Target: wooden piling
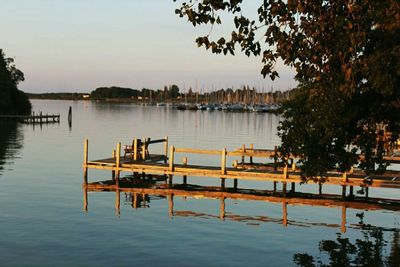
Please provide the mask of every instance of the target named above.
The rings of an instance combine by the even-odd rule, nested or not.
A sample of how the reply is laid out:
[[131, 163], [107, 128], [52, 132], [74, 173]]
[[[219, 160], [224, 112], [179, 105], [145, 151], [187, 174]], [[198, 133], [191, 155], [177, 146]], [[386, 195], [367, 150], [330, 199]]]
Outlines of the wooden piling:
[[116, 185], [120, 184], [119, 183], [120, 173], [120, 165], [121, 149], [121, 143], [119, 142], [117, 143], [116, 152], [116, 171], [115, 169], [116, 173], [115, 177]]
[[234, 186], [233, 186], [235, 190], [238, 188], [238, 179], [235, 178], [234, 181]]
[[[244, 153], [246, 151], [245, 144], [243, 144], [242, 147], [242, 152]], [[243, 155], [241, 159], [241, 163], [244, 164], [245, 160], [245, 156]]]
[[84, 144], [84, 158], [83, 162], [84, 172], [84, 184], [87, 185], [88, 181], [88, 150], [88, 139], [85, 139]]
[[[70, 128], [72, 125], [72, 108], [73, 107], [69, 106], [68, 117], [68, 124]], [[53, 121], [55, 120], [53, 117]]]
[[224, 148], [221, 153], [221, 174], [225, 175], [226, 173], [226, 148]]
[[167, 163], [168, 157], [168, 136], [165, 136], [164, 139], [165, 139], [164, 146], [164, 157], [165, 155], [164, 163]]
[[139, 139], [135, 138], [133, 144], [133, 160], [136, 161], [138, 160], [138, 140]]
[[[253, 164], [253, 157], [251, 156], [249, 157], [250, 161], [250, 164]], [[252, 142], [250, 145], [250, 149], [253, 150], [254, 149], [254, 145]]]
[[170, 172], [174, 171], [174, 153], [175, 149], [173, 145], [170, 146], [169, 159], [169, 171], [172, 171]]
[[[181, 160], [183, 161], [183, 166], [187, 166], [187, 165], [188, 162], [187, 157], [185, 157]], [[187, 185], [187, 176], [185, 175], [183, 175], [183, 184], [186, 185]]]

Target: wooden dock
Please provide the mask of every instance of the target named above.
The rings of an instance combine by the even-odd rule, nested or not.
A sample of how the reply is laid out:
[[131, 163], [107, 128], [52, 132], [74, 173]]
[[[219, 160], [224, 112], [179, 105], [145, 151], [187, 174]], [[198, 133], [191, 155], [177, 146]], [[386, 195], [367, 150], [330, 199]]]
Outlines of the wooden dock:
[[[168, 199], [168, 210], [170, 216], [187, 216], [209, 218], [218, 218], [222, 220], [244, 221], [253, 224], [258, 224], [264, 222], [273, 222], [281, 224], [285, 226], [291, 225], [308, 226], [316, 225], [320, 226], [325, 225], [320, 223], [301, 222], [297, 222], [288, 218], [288, 206], [316, 206], [337, 209], [341, 209], [341, 224], [326, 224], [327, 227], [340, 227], [342, 232], [346, 232], [346, 225], [347, 209], [368, 210], [383, 210], [400, 211], [400, 200], [373, 198], [355, 197], [350, 200], [343, 200], [340, 195], [299, 193], [292, 192], [288, 193], [268, 190], [261, 190], [232, 188], [226, 188], [222, 190], [218, 187], [202, 186], [179, 184], [174, 184], [170, 187], [168, 184], [154, 183], [152, 179], [141, 179], [123, 178], [118, 182], [111, 180], [91, 183], [83, 185], [84, 195], [84, 210], [88, 212], [88, 192], [116, 192], [116, 200], [115, 207], [119, 215], [120, 211], [120, 193], [130, 194], [130, 198], [132, 208], [147, 207], [146, 201], [150, 199], [149, 194]], [[226, 199], [268, 202], [282, 205], [282, 218], [271, 218], [264, 216], [242, 216], [229, 213], [226, 212]], [[192, 198], [197, 199], [202, 198], [219, 200], [219, 216], [210, 214], [198, 213], [191, 211], [175, 211], [173, 202], [175, 197]]]
[[[233, 151], [221, 150], [209, 150], [185, 148], [168, 147], [168, 138], [153, 140], [149, 138], [133, 140], [131, 145], [127, 145], [122, 148], [121, 143], [117, 144], [116, 149], [111, 153], [113, 157], [93, 160], [88, 159], [88, 139], [84, 144], [84, 183], [88, 184], [88, 169], [110, 170], [117, 183], [121, 172], [130, 172], [137, 176], [143, 174], [152, 174], [165, 175], [172, 185], [173, 176], [182, 176], [186, 182], [188, 176], [215, 178], [221, 179], [221, 188], [225, 186], [225, 179], [233, 179], [234, 187], [238, 187], [238, 180], [247, 180], [270, 181], [276, 186], [279, 181], [286, 188], [287, 183], [291, 184], [292, 190], [295, 190], [295, 185], [306, 181], [292, 159], [292, 165], [284, 165], [278, 161], [279, 156], [277, 150], [255, 149], [253, 145], [248, 148], [244, 146]], [[366, 197], [368, 197], [368, 188], [372, 187], [389, 188], [400, 188], [400, 171], [388, 171], [382, 175], [365, 175], [361, 170], [353, 170], [350, 172], [342, 173], [335, 171], [329, 172], [322, 178], [307, 182], [319, 185], [319, 190], [322, 194], [322, 184], [341, 185], [343, 198], [346, 194], [346, 188], [349, 187], [349, 193], [353, 196], [353, 187], [358, 186], [366, 190]], [[187, 155], [210, 155], [218, 159], [220, 167], [190, 164]], [[150, 154], [149, 149], [150, 145], [162, 143], [164, 148], [164, 154]], [[400, 156], [392, 156], [386, 158], [397, 165], [400, 161]], [[253, 163], [254, 158], [260, 158], [270, 163]], [[177, 155], [184, 156], [181, 163], [176, 162]], [[227, 167], [228, 157], [233, 163], [232, 167]]]
[[38, 114], [33, 113], [30, 115], [0, 115], [0, 118], [7, 119], [13, 119], [19, 121], [23, 123], [34, 124], [39, 124], [56, 123], [60, 123], [60, 114], [54, 115], [56, 114], [42, 114], [41, 112]]

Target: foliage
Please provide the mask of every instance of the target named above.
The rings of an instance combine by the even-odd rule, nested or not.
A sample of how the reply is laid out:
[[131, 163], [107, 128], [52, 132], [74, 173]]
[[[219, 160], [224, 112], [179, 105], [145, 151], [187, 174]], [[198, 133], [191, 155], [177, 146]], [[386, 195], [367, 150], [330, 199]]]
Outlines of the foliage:
[[19, 82], [24, 80], [23, 72], [17, 69], [12, 58], [6, 58], [2, 50], [0, 48], [0, 113], [7, 114], [29, 114], [31, 111], [31, 104], [28, 99], [24, 92], [18, 90], [17, 85]]
[[100, 87], [91, 92], [91, 98], [95, 99], [114, 98], [116, 98], [137, 97], [139, 95], [140, 91], [134, 89], [117, 87]]
[[262, 75], [275, 79], [279, 75], [275, 68], [276, 63], [279, 59], [296, 70], [296, 78], [299, 83], [296, 95], [284, 106], [283, 121], [278, 131], [282, 140], [281, 150], [285, 158], [291, 153], [302, 157], [302, 169], [307, 177], [322, 176], [328, 169], [337, 168], [344, 171], [357, 161], [357, 154], [361, 152], [364, 156], [360, 165], [367, 173], [382, 172], [386, 166], [382, 159], [385, 152], [377, 125], [385, 125], [392, 133], [391, 143], [399, 137], [400, 124], [400, 3], [396, 0], [375, 1], [371, 0], [359, 1], [338, 1], [264, 0], [258, 10], [258, 18], [252, 19], [242, 14], [243, 0], [206, 0], [200, 1], [192, 0], [184, 3], [176, 12], [179, 16], [187, 18], [194, 26], [202, 24], [222, 24], [221, 16], [224, 12], [233, 14], [234, 29], [229, 37], [218, 37], [214, 40], [210, 39], [210, 34], [197, 38], [196, 43], [217, 54], [234, 54], [238, 46], [246, 55], [261, 56], [264, 65], [261, 71]]

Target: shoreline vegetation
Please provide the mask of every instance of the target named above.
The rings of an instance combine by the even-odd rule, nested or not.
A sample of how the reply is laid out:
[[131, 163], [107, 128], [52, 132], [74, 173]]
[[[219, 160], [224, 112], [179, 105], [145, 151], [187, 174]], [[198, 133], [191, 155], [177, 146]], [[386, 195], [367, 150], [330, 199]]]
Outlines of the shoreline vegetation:
[[24, 76], [23, 72], [16, 68], [13, 58], [7, 58], [4, 53], [2, 49], [0, 49], [0, 114], [5, 115], [10, 115], [8, 114], [17, 115], [23, 115], [30, 114], [32, 107], [30, 102], [26, 94], [18, 89], [18, 83], [24, 80]]
[[57, 93], [27, 93], [28, 97], [32, 99], [61, 100], [89, 100], [102, 101], [114, 103], [132, 103], [162, 106], [171, 105], [182, 110], [245, 110], [249, 110], [259, 112], [264, 112], [275, 111], [280, 104], [292, 96], [292, 90], [284, 91], [278, 91], [260, 92], [255, 89], [248, 86], [244, 86], [238, 89], [229, 88], [216, 90], [209, 92], [202, 92], [194, 91], [190, 88], [187, 92], [182, 93], [177, 85], [170, 86], [165, 86], [163, 90], [159, 89], [155, 90], [144, 88], [140, 90], [130, 88], [114, 87], [100, 87], [88, 93], [67, 92]]

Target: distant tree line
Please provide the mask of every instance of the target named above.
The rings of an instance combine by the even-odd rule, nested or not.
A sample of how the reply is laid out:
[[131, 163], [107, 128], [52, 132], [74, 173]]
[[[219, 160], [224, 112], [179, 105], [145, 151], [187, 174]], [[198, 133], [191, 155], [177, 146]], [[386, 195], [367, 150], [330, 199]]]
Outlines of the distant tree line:
[[63, 100], [80, 100], [84, 99], [84, 96], [89, 94], [83, 93], [72, 93], [65, 92], [61, 93], [26, 93], [27, 96], [31, 99], [44, 99]]
[[20, 81], [24, 81], [24, 76], [23, 72], [16, 68], [14, 63], [14, 59], [6, 57], [2, 49], [0, 49], [0, 114], [30, 114], [32, 106], [27, 96], [22, 91], [18, 90], [17, 86]]
[[283, 91], [258, 92], [255, 88], [251, 88], [248, 86], [244, 86], [240, 89], [226, 88], [228, 89], [221, 89], [208, 92], [201, 92], [195, 91], [190, 88], [187, 92], [180, 92], [180, 88], [176, 85], [172, 85], [168, 86], [164, 86], [164, 88], [155, 90], [146, 88], [140, 90], [136, 89], [117, 87], [101, 87], [96, 89], [90, 93], [90, 98], [97, 100], [124, 98], [129, 98], [146, 102], [176, 102], [199, 103], [241, 103], [245, 104], [266, 103], [278, 103], [289, 98], [292, 93], [292, 90], [281, 92]]

